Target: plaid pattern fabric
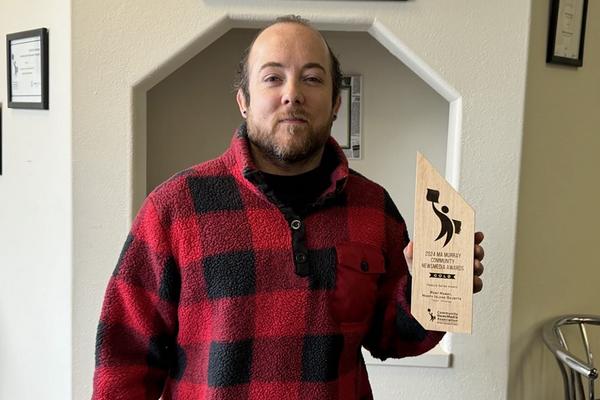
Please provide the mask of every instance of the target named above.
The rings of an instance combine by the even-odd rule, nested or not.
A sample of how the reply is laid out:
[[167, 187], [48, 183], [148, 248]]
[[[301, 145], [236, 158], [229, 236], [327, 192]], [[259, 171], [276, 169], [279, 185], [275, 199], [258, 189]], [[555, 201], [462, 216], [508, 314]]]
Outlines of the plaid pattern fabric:
[[250, 156], [244, 125], [233, 138], [230, 148], [220, 157], [179, 173], [154, 190], [147, 198], [135, 220], [107, 289], [97, 334], [93, 399], [195, 399], [218, 400], [372, 399], [372, 395], [360, 349], [363, 345], [377, 358], [419, 355], [435, 345], [444, 333], [426, 331], [409, 315], [409, 277], [402, 250], [409, 241], [404, 222], [385, 189], [348, 169], [347, 160], [333, 138], [328, 143], [328, 151], [335, 151], [340, 162], [332, 174], [331, 185], [303, 216], [279, 203], [265, 185]]

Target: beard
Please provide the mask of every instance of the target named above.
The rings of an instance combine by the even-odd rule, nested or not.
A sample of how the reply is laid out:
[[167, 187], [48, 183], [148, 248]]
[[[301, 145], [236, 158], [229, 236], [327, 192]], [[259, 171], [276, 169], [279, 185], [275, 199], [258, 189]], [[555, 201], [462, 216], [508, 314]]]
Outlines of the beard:
[[[272, 127], [256, 124], [250, 113], [247, 119], [247, 130], [249, 142], [261, 151], [261, 153], [272, 162], [281, 165], [291, 165], [303, 162], [309, 159], [320, 151], [325, 145], [330, 135], [331, 129], [334, 119], [332, 114], [324, 124], [313, 126], [309, 123], [298, 125], [277, 123]], [[305, 114], [293, 112], [289, 117], [306, 119]]]

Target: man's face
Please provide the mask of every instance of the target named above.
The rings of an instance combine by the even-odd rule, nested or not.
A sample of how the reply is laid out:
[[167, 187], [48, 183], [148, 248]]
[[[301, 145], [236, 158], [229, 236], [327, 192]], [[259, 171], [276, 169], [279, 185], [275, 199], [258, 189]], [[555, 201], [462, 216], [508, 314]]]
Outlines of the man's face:
[[248, 136], [251, 143], [261, 151], [264, 156], [277, 163], [289, 165], [303, 161], [318, 153], [329, 137], [334, 114], [339, 108], [339, 99], [332, 105], [332, 87], [330, 58], [326, 45], [318, 33], [302, 25], [293, 23], [281, 23], [272, 26], [261, 33], [254, 43], [248, 59], [248, 85], [250, 100], [248, 105], [241, 91], [238, 91], [237, 98], [241, 111], [246, 110]]

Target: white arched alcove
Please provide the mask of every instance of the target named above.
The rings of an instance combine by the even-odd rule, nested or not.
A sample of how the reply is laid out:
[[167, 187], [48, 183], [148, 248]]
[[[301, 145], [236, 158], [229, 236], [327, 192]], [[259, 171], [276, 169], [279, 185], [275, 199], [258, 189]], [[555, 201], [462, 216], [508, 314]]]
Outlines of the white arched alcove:
[[[414, 157], [416, 150], [423, 151], [442, 172], [445, 165], [446, 177], [456, 188], [459, 182], [460, 154], [461, 99], [459, 94], [432, 69], [379, 22], [348, 24], [336, 24], [332, 21], [315, 21], [314, 25], [322, 31], [341, 61], [345, 73], [361, 73], [374, 60], [387, 64], [382, 76], [374, 76], [380, 73], [370, 66], [371, 78], [363, 78], [363, 160], [350, 161], [350, 166], [381, 183], [389, 190], [412, 230], [414, 185]], [[152, 188], [181, 169], [217, 156], [226, 148], [239, 118], [231, 87], [232, 78], [240, 54], [255, 33], [257, 29], [237, 29], [257, 25], [240, 19], [225, 18], [198, 38], [187, 48], [178, 53], [140, 82], [134, 89], [134, 142], [133, 211]], [[450, 365], [451, 336], [447, 335], [442, 344], [423, 357], [401, 360], [388, 360], [384, 365], [424, 366], [445, 367]], [[397, 121], [399, 128], [384, 127], [387, 136], [377, 137], [379, 129], [370, 129], [372, 120], [384, 118]], [[388, 162], [379, 166], [379, 173], [374, 173], [373, 159], [388, 158]], [[384, 94], [386, 81], [398, 91], [397, 98], [392, 94]], [[403, 119], [415, 119], [424, 122], [401, 128]], [[377, 80], [378, 93], [369, 92], [369, 84]], [[381, 364], [365, 353], [367, 364]], [[395, 136], [413, 136], [408, 140], [399, 142]], [[403, 99], [397, 103], [412, 110], [399, 110], [395, 100]], [[378, 116], [367, 123], [370, 111]], [[225, 124], [221, 121], [206, 121], [215, 118], [227, 120]], [[203, 106], [213, 108], [203, 114]], [[431, 135], [428, 129], [440, 131]], [[218, 110], [222, 107], [229, 108], [225, 112]], [[431, 120], [440, 121], [432, 126]], [[360, 60], [363, 54], [368, 61]], [[354, 57], [347, 56], [355, 50]], [[386, 101], [377, 101], [385, 96]], [[394, 144], [403, 148], [394, 149]]]
[[[230, 15], [223, 18], [200, 34], [196, 40], [185, 48], [176, 53], [164, 63], [151, 72], [133, 87], [133, 143], [132, 210], [136, 210], [146, 194], [147, 170], [147, 137], [148, 133], [147, 120], [147, 94], [153, 87], [166, 78], [230, 30], [237, 28], [260, 28], [270, 20], [259, 20], [252, 16], [240, 16]], [[461, 131], [462, 115], [462, 100], [460, 94], [414, 52], [380, 22], [376, 20], [346, 22], [313, 19], [312, 23], [317, 29], [346, 32], [367, 32], [386, 49], [449, 103], [447, 138], [445, 145], [446, 149], [445, 172], [446, 179], [457, 189], [459, 184]]]

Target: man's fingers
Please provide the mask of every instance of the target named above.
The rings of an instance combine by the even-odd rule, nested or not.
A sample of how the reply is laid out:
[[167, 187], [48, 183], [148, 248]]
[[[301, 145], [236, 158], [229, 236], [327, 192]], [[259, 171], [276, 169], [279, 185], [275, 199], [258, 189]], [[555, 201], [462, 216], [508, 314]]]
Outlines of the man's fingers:
[[479, 232], [476, 232], [474, 236], [475, 242], [475, 244], [480, 244], [482, 242], [484, 238], [484, 234], [482, 232], [478, 231]]
[[482, 279], [476, 276], [473, 281], [473, 293], [477, 293], [481, 291], [483, 287], [483, 283]]
[[484, 271], [484, 267], [482, 263], [478, 260], [474, 260], [474, 275], [476, 276], [480, 276], [482, 275]]
[[485, 252], [484, 251], [483, 247], [477, 244], [476, 244], [474, 248], [474, 258], [481, 261], [482, 260], [483, 260]]
[[474, 270], [473, 289], [473, 293], [479, 293], [483, 288], [483, 282], [480, 277], [484, 271], [484, 267], [481, 261], [484, 257], [485, 253], [483, 248], [480, 244], [484, 238], [484, 234], [481, 232], [476, 232], [474, 236], [474, 240], [475, 244], [474, 249]]
[[480, 246], [480, 244], [483, 240], [485, 235], [481, 232], [479, 231], [475, 233], [474, 238], [475, 245], [474, 246], [474, 255], [475, 259], [482, 260], [483, 260], [484, 256], [484, 250], [482, 246]]

